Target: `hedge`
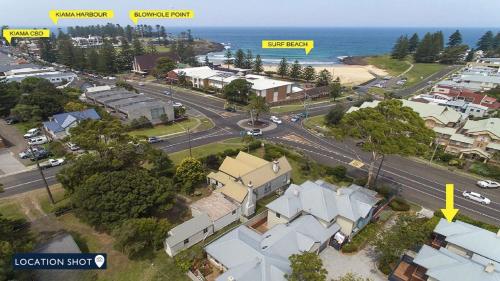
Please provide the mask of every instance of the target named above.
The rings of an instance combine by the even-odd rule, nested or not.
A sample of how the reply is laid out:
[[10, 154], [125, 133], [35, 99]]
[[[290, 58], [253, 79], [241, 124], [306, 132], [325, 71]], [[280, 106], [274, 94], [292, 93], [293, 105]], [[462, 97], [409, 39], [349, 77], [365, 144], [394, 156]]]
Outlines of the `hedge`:
[[401, 198], [402, 197], [398, 197], [396, 198], [390, 202], [389, 206], [395, 211], [408, 211], [410, 210], [410, 206], [405, 199]]

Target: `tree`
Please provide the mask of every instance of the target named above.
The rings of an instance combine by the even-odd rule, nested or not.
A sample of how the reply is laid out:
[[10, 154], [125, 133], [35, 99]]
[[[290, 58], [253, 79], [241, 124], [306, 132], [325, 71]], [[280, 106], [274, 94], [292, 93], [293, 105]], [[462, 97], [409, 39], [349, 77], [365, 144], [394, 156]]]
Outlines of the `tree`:
[[227, 66], [227, 68], [229, 68], [231, 63], [232, 63], [233, 60], [232, 59], [233, 56], [231, 50], [229, 49], [227, 49], [224, 56], [227, 59], [224, 61]]
[[471, 48], [468, 52], [466, 57], [465, 60], [466, 62], [470, 62], [473, 61], [474, 57], [475, 50], [473, 49], [475, 48]]
[[233, 102], [242, 104], [246, 104], [248, 101], [249, 95], [251, 91], [252, 84], [246, 80], [244, 79], [238, 79], [231, 81], [229, 84], [224, 87], [223, 92], [225, 97], [229, 102]]
[[477, 49], [482, 51], [487, 52], [492, 50], [494, 45], [494, 40], [493, 33], [492, 31], [488, 31], [478, 40], [477, 45]]
[[[5, 218], [0, 212], [0, 280], [25, 280], [18, 277], [19, 271], [14, 271], [12, 267], [12, 258], [15, 253], [30, 252], [34, 247], [35, 242], [26, 221], [22, 219], [13, 219]], [[31, 278], [26, 278], [27, 280]]]
[[440, 63], [447, 64], [456, 64], [462, 62], [464, 59], [464, 55], [467, 53], [468, 47], [467, 45], [455, 45], [457, 46], [447, 47], [442, 54], [440, 59]]
[[449, 40], [447, 46], [450, 47], [455, 47], [462, 44], [462, 36], [459, 30], [457, 30], [452, 34], [450, 35]]
[[134, 57], [134, 51], [131, 47], [127, 40], [122, 40], [121, 50], [117, 59], [117, 68], [122, 71], [126, 71], [132, 69], [132, 64]]
[[52, 44], [53, 43], [51, 39], [47, 38], [48, 39], [40, 39], [40, 56], [42, 60], [52, 63], [56, 61], [56, 53]]
[[282, 58], [278, 66], [277, 73], [279, 75], [283, 78], [288, 75], [289, 67], [288, 63], [286, 59], [287, 58]]
[[234, 62], [233, 63], [235, 68], [244, 68], [245, 58], [245, 54], [242, 49], [238, 49], [235, 54]]
[[116, 54], [115, 49], [109, 40], [104, 40], [103, 44], [100, 51], [99, 56], [98, 68], [99, 72], [101, 72], [107, 74], [112, 74], [116, 72]]
[[252, 123], [259, 120], [259, 118], [260, 114], [264, 113], [268, 113], [270, 109], [264, 97], [259, 96], [255, 95], [252, 95], [248, 104], [247, 109], [251, 115], [252, 117]]
[[88, 62], [87, 62], [89, 69], [93, 71], [97, 71], [99, 60], [99, 55], [95, 49], [91, 49], [88, 55]]
[[155, 67], [153, 71], [154, 75], [158, 78], [164, 77], [168, 74], [167, 73], [177, 68], [177, 64], [169, 58], [167, 57], [160, 57], [156, 62]]
[[317, 78], [316, 85], [318, 87], [327, 86], [331, 84], [332, 82], [332, 76], [331, 72], [326, 69], [323, 69], [323, 70], [319, 72], [319, 74]]
[[373, 281], [372, 279], [366, 278], [359, 276], [356, 274], [350, 272], [345, 275], [337, 279], [333, 280], [334, 281]]
[[371, 186], [376, 161], [380, 160], [383, 156], [391, 154], [396, 154], [405, 156], [425, 153], [429, 148], [428, 144], [432, 142], [434, 138], [434, 132], [425, 126], [425, 123], [415, 111], [408, 107], [403, 106], [402, 101], [394, 99], [381, 102], [374, 108], [363, 108], [345, 115], [340, 122], [338, 126], [331, 130], [338, 140], [349, 136], [362, 141], [362, 150], [371, 152], [371, 158], [369, 164], [367, 186]]
[[126, 169], [126, 170], [102, 172], [92, 175], [81, 182], [74, 191], [71, 197], [71, 201], [77, 210], [75, 213], [84, 221], [93, 226], [105, 229], [110, 229], [114, 226], [128, 219], [149, 216], [159, 207], [168, 203], [173, 193], [171, 182], [165, 178], [158, 179], [152, 176], [144, 169]]
[[301, 76], [302, 72], [302, 68], [298, 60], [295, 60], [290, 69], [290, 73], [289, 74], [290, 78], [294, 80], [298, 80]]
[[424, 37], [420, 42], [417, 47], [416, 51], [414, 55], [415, 62], [429, 63], [433, 63], [437, 61], [439, 57], [439, 53], [443, 50], [443, 36], [442, 32], [437, 32], [433, 34], [427, 32]]
[[210, 64], [210, 62], [207, 54], [204, 59], [204, 64], [205, 66], [209, 66]]
[[342, 95], [342, 89], [339, 77], [337, 77], [333, 83], [329, 86], [329, 95], [334, 101]]
[[343, 105], [339, 104], [338, 105], [332, 108], [325, 116], [325, 123], [330, 126], [334, 126], [339, 124], [345, 113], [345, 108]]
[[246, 69], [253, 69], [254, 60], [253, 59], [253, 55], [251, 51], [251, 50], [248, 49], [245, 55], [244, 63], [243, 64], [243, 68]]
[[205, 179], [205, 173], [203, 169], [202, 163], [198, 160], [194, 158], [188, 157], [183, 160], [178, 166], [176, 170], [175, 176], [176, 180], [182, 184], [182, 188], [185, 193], [190, 194], [193, 192], [196, 185], [201, 182]]
[[396, 42], [393, 48], [391, 55], [392, 58], [401, 60], [405, 59], [409, 52], [409, 41], [407, 36], [406, 35], [404, 36], [400, 36]]
[[11, 109], [15, 107], [19, 100], [21, 96], [21, 92], [19, 83], [13, 82], [7, 83], [5, 79], [0, 78], [0, 116], [6, 116], [10, 114]]
[[135, 37], [132, 42], [133, 55], [136, 56], [143, 55], [145, 53], [144, 48], [141, 42], [138, 37]]
[[291, 274], [286, 274], [285, 277], [288, 281], [326, 281], [327, 271], [323, 267], [322, 261], [316, 253], [309, 252], [305, 252], [301, 254], [294, 254], [289, 257], [290, 265], [292, 270]]
[[414, 33], [410, 39], [409, 38], [408, 47], [408, 51], [411, 53], [415, 52], [419, 43], [419, 37], [417, 33]]
[[302, 78], [308, 82], [313, 81], [316, 77], [315, 69], [311, 66], [307, 66], [304, 70], [302, 74]]
[[112, 232], [115, 239], [114, 247], [126, 254], [130, 258], [135, 258], [150, 254], [154, 251], [161, 248], [164, 240], [171, 228], [171, 224], [167, 221], [163, 219], [161, 221], [154, 218], [140, 218], [136, 219], [130, 219], [125, 221], [117, 228]]
[[264, 71], [262, 60], [260, 55], [257, 55], [255, 61], [253, 65], [253, 71], [259, 74]]
[[71, 101], [64, 105], [64, 110], [67, 112], [71, 112], [82, 111], [86, 109], [87, 109], [87, 105], [83, 103], [79, 102]]
[[171, 159], [169, 158], [168, 154], [161, 150], [152, 148], [150, 148], [146, 156], [146, 159], [151, 166], [149, 169], [151, 175], [156, 178], [163, 177], [172, 178], [175, 174], [175, 166]]

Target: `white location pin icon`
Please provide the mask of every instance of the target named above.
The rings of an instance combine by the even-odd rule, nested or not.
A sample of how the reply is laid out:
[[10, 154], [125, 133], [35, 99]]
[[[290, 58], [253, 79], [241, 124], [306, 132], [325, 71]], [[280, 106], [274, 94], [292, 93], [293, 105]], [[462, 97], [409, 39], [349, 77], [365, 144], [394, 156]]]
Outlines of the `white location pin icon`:
[[105, 261], [105, 259], [103, 255], [98, 255], [96, 256], [95, 256], [94, 260], [96, 264], [99, 268], [101, 268]]

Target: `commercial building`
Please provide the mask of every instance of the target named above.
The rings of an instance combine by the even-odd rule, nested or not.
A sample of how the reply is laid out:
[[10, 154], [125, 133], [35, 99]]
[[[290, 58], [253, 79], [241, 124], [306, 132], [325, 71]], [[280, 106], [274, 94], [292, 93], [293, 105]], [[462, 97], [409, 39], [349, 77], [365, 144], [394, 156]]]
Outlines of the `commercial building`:
[[13, 81], [20, 82], [26, 78], [31, 77], [42, 78], [47, 80], [55, 84], [70, 83], [77, 78], [77, 74], [70, 72], [63, 72], [55, 70], [53, 67], [46, 67], [42, 68], [34, 67], [30, 67], [26, 68], [17, 68], [2, 72], [4, 73], [3, 79], [4, 77], [8, 82]]

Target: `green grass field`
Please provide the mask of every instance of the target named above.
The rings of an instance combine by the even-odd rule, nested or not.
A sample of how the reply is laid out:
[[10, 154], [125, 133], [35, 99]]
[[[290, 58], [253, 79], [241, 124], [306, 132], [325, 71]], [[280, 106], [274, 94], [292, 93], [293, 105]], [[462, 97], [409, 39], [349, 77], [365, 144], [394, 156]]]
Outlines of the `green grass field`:
[[302, 110], [304, 109], [304, 105], [302, 104], [293, 104], [289, 105], [286, 105], [271, 107], [271, 113], [285, 113], [289, 112]]
[[304, 120], [304, 126], [306, 126], [308, 128], [314, 129], [318, 129], [318, 125], [319, 127], [323, 127], [324, 125], [324, 121], [325, 115], [317, 115], [319, 116], [310, 117]]
[[1, 201], [0, 202], [0, 213], [3, 217], [11, 219], [26, 219], [26, 217], [23, 212], [20, 205], [16, 202], [12, 202], [5, 200]]
[[[233, 138], [222, 142], [218, 142], [192, 148], [192, 156], [195, 158], [199, 158], [204, 157], [208, 155], [215, 154], [222, 152], [227, 149], [239, 149], [244, 147], [245, 145], [240, 138]], [[169, 155], [170, 159], [176, 164], [178, 164], [185, 158], [189, 157], [189, 153], [188, 144], [186, 144], [186, 149]]]
[[410, 67], [411, 63], [407, 61], [402, 61], [393, 59], [388, 55], [383, 55], [381, 56], [377, 56], [367, 57], [366, 59], [367, 63], [375, 66], [382, 69], [386, 70], [390, 75], [395, 76], [400, 74]]
[[180, 122], [176, 122], [172, 124], [166, 125], [157, 125], [152, 128], [146, 129], [141, 129], [130, 131], [128, 134], [132, 136], [147, 136], [145, 137], [158, 136], [171, 135], [173, 134], [186, 132], [188, 128], [191, 130], [195, 129], [199, 131], [209, 129], [214, 126], [211, 121], [205, 118], [201, 119], [191, 117], [188, 119]]
[[415, 63], [413, 68], [407, 73], [405, 75], [408, 79], [406, 86], [410, 86], [420, 82], [421, 81], [425, 78], [441, 70], [447, 66], [441, 64], [421, 63]]

